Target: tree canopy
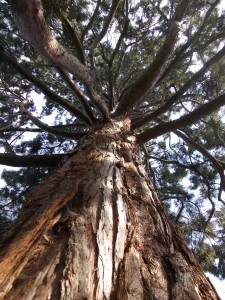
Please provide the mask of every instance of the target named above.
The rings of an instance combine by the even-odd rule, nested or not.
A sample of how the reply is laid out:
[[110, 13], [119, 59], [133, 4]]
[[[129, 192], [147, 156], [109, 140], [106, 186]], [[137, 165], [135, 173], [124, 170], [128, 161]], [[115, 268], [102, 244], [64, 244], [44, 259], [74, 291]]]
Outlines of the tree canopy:
[[128, 116], [131, 120], [131, 128], [135, 133], [149, 175], [152, 179], [161, 199], [184, 234], [188, 243], [205, 269], [225, 279], [225, 216], [224, 201], [225, 179], [224, 175], [225, 163], [224, 147], [225, 135], [224, 115], [225, 97], [225, 48], [224, 44], [225, 32], [224, 21], [225, 13], [219, 0], [181, 1], [170, 0], [162, 1], [97, 0], [93, 1], [77, 0], [54, 0], [33, 1], [21, 0], [7, 1], [1, 0], [0, 13], [0, 103], [1, 107], [0, 128], [0, 165], [20, 167], [16, 170], [3, 170], [2, 177], [6, 184], [2, 189], [0, 208], [1, 212], [0, 227], [5, 228], [17, 214], [31, 188], [48, 176], [51, 171], [64, 163], [76, 145], [92, 131], [113, 118], [124, 120]]

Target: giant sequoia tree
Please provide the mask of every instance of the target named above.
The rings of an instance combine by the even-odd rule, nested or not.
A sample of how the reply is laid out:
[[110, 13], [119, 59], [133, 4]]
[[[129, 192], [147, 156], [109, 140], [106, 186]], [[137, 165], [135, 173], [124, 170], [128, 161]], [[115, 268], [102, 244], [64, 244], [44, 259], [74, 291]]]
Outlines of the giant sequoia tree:
[[[222, 198], [225, 186], [223, 153], [224, 145], [224, 126], [222, 120], [222, 113], [225, 102], [224, 80], [225, 30], [223, 26], [224, 14], [220, 8], [218, 0], [181, 1], [77, 0], [11, 0], [1, 1], [1, 34], [0, 39], [1, 81], [1, 146], [0, 163], [9, 166], [24, 167], [17, 171], [3, 171], [3, 177], [8, 185], [2, 191], [1, 208], [1, 226], [5, 228], [2, 234], [0, 258], [0, 299], [220, 299], [192, 253], [188, 248], [180, 231], [179, 226], [204, 268], [224, 277], [224, 202]], [[9, 228], [5, 226], [22, 204], [17, 219]], [[41, 184], [36, 184], [49, 173], [49, 177]], [[29, 195], [24, 201], [24, 196], [29, 190]]]

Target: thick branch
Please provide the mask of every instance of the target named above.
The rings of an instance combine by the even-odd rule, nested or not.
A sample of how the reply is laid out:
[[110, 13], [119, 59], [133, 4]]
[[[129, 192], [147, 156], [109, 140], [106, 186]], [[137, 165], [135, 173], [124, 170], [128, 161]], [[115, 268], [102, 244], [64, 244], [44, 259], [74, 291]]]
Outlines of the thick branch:
[[192, 1], [188, 0], [183, 0], [178, 6], [172, 18], [170, 29], [168, 34], [161, 48], [152, 63], [143, 73], [137, 80], [121, 97], [120, 102], [114, 116], [119, 116], [126, 115], [130, 111], [140, 104], [148, 93], [152, 90], [166, 68], [171, 59], [176, 43], [178, 40], [180, 28], [179, 23], [182, 19], [185, 13], [187, 8]]
[[213, 11], [220, 1], [221, 0], [216, 0], [216, 1], [212, 3], [210, 7], [205, 16], [201, 26], [199, 28], [188, 40], [180, 49], [176, 54], [175, 58], [173, 60], [163, 74], [159, 80], [160, 81], [164, 78], [165, 78], [168, 73], [169, 73], [171, 69], [173, 69], [177, 62], [180, 61], [180, 60], [182, 56], [185, 52], [197, 39], [200, 35], [204, 29], [210, 16], [211, 16], [212, 11]]
[[56, 39], [51, 32], [51, 31], [45, 20], [43, 13], [43, 8], [41, 0], [11, 0], [11, 4], [16, 22], [22, 34], [35, 48], [40, 54], [53, 64], [61, 67], [67, 70], [77, 78], [87, 85], [91, 85], [91, 79], [89, 75], [88, 70], [76, 57], [74, 57], [70, 51], [62, 46]]
[[134, 124], [132, 125], [132, 129], [134, 129], [138, 128], [151, 121], [155, 118], [166, 112], [169, 109], [175, 104], [177, 100], [179, 100], [182, 95], [195, 83], [207, 72], [209, 67], [210, 67], [224, 57], [225, 53], [225, 45], [221, 50], [212, 57], [209, 61], [204, 64], [202, 68], [198, 71], [180, 88], [172, 97], [167, 100], [165, 100], [165, 104], [140, 120]]
[[[3, 129], [0, 126], [0, 131], [3, 132], [34, 132], [43, 132], [43, 130], [39, 128], [20, 127], [12, 127], [12, 126], [10, 123], [8, 126]], [[81, 127], [86, 128], [83, 124], [68, 124], [66, 125], [62, 125], [50, 126], [53, 128], [59, 129], [63, 129], [76, 128], [77, 126]]]
[[174, 49], [176, 43], [178, 39], [179, 27], [179, 22], [173, 21], [168, 35], [165, 41], [157, 55], [152, 63], [143, 73], [137, 80], [122, 96], [119, 104], [115, 113], [116, 116], [120, 116], [125, 115], [139, 104], [140, 104], [146, 95], [155, 85], [157, 81], [166, 67], [170, 59]]
[[66, 16], [62, 13], [61, 14], [61, 20], [64, 27], [66, 31], [70, 37], [71, 40], [75, 46], [78, 53], [78, 56], [80, 60], [84, 65], [86, 64], [85, 60], [85, 56], [82, 44], [81, 43], [76, 31], [75, 30]]
[[58, 167], [59, 164], [63, 157], [63, 154], [45, 155], [39, 155], [23, 156], [8, 154], [0, 153], [0, 164], [15, 167]]
[[90, 124], [90, 121], [87, 116], [85, 116], [83, 112], [77, 108], [71, 103], [65, 99], [64, 99], [50, 90], [43, 82], [28, 72], [28, 70], [26, 69], [20, 64], [12, 57], [6, 52], [2, 49], [0, 49], [0, 58], [5, 60], [8, 63], [25, 78], [32, 83], [42, 91], [44, 95], [54, 102], [57, 103], [63, 107], [69, 112], [83, 121], [87, 124]]
[[43, 13], [43, 9], [41, 0], [11, 0], [10, 2], [13, 10], [16, 22], [22, 34], [35, 48], [41, 55], [51, 63], [56, 66], [60, 67], [66, 70], [73, 75], [84, 84], [91, 97], [93, 101], [101, 112], [104, 118], [108, 118], [108, 110], [104, 102], [95, 92], [93, 88], [93, 83], [88, 71], [87, 67], [82, 64], [70, 51], [62, 46], [56, 39], [51, 32], [49, 27], [46, 22]]
[[190, 125], [194, 123], [200, 119], [208, 115], [214, 111], [225, 105], [225, 94], [224, 94], [209, 102], [205, 104], [204, 104], [197, 109], [196, 109], [192, 112], [178, 119], [158, 125], [145, 131], [137, 136], [137, 142], [139, 143], [143, 143], [148, 141], [149, 140], [154, 139], [161, 135], [174, 130]]
[[179, 5], [178, 5], [172, 18], [172, 20], [180, 22], [183, 18], [184, 14], [185, 14], [188, 7], [191, 3], [192, 2], [194, 1], [192, 0], [184, 0], [182, 1], [181, 1]]

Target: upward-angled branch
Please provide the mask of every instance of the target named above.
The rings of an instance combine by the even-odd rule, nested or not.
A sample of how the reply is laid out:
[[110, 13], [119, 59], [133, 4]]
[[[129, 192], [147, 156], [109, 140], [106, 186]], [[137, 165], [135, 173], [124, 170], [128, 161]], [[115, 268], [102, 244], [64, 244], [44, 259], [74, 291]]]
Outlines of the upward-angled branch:
[[160, 3], [155, 4], [154, 1], [150, 1], [150, 2], [157, 11], [166, 22], [168, 22], [168, 18], [167, 17], [160, 8]]
[[[116, 79], [116, 74], [114, 73], [113, 75], [112, 71], [112, 67], [114, 63], [114, 61], [119, 52], [121, 46], [128, 30], [128, 28], [130, 21], [128, 15], [128, 0], [126, 0], [124, 3], [125, 9], [126, 7], [126, 11], [125, 13], [123, 12], [124, 21], [123, 28], [121, 32], [115, 47], [111, 56], [108, 62], [109, 68], [110, 69], [109, 76], [109, 85], [110, 93], [109, 106], [111, 112], [113, 110], [115, 106], [114, 91], [114, 83]], [[119, 62], [119, 66], [121, 62], [121, 61], [120, 57], [118, 58]]]
[[132, 129], [135, 129], [140, 127], [157, 117], [164, 113], [172, 107], [188, 89], [202, 77], [208, 70], [211, 66], [217, 62], [222, 58], [225, 56], [225, 45], [223, 48], [204, 64], [202, 68], [198, 71], [180, 88], [171, 98], [167, 99], [163, 105], [148, 115], [142, 118], [134, 124], [132, 125]]
[[12, 57], [0, 47], [0, 59], [3, 59], [19, 72], [22, 76], [32, 83], [42, 91], [44, 95], [48, 97], [53, 102], [57, 103], [63, 107], [69, 112], [83, 121], [87, 124], [90, 124], [90, 121], [88, 117], [80, 110], [67, 100], [61, 97], [53, 92], [40, 80], [31, 74], [30, 74], [28, 70], [26, 69], [20, 64]]
[[115, 113], [116, 116], [120, 116], [125, 115], [139, 104], [144, 98], [148, 92], [152, 89], [162, 73], [167, 65], [173, 52], [176, 43], [178, 39], [179, 29], [179, 24], [177, 21], [173, 21], [168, 35], [165, 41], [157, 55], [152, 63], [143, 73], [136, 81], [121, 97], [120, 102]]
[[68, 34], [71, 40], [75, 46], [78, 53], [78, 56], [81, 62], [85, 65], [86, 63], [85, 56], [84, 52], [83, 47], [76, 31], [73, 27], [68, 19], [65, 14], [61, 13], [60, 12], [60, 16], [63, 26]]
[[192, 0], [182, 0], [177, 6], [174, 14], [172, 18], [172, 20], [180, 22], [183, 18], [183, 17], [185, 14], [188, 7], [191, 3], [192, 2], [194, 1]]
[[183, 0], [178, 6], [172, 18], [170, 27], [169, 32], [161, 48], [157, 54], [155, 58], [151, 64], [136, 81], [122, 96], [119, 104], [115, 113], [115, 116], [120, 116], [125, 115], [134, 108], [138, 106], [142, 102], [145, 97], [154, 87], [160, 77], [165, 70], [172, 57], [173, 52], [177, 41], [179, 36], [180, 27], [179, 23], [182, 19], [185, 13], [187, 8], [192, 1], [188, 0]]
[[187, 41], [179, 50], [175, 55], [175, 57], [171, 62], [159, 80], [160, 82], [163, 78], [167, 77], [166, 76], [170, 71], [176, 64], [180, 60], [182, 56], [185, 52], [197, 39], [200, 35], [204, 29], [207, 23], [207, 22], [213, 11], [220, 1], [221, 0], [216, 0], [216, 1], [212, 3], [208, 11], [207, 11], [203, 21], [201, 25], [198, 29]]
[[43, 13], [42, 0], [10, 0], [16, 22], [22, 34], [35, 48], [40, 54], [53, 64], [54, 64], [68, 70], [72, 74], [83, 83], [87, 85], [91, 85], [91, 79], [87, 68], [67, 49], [62, 46], [55, 38], [45, 20]]
[[100, 5], [101, 4], [101, 0], [97, 0], [97, 3], [93, 13], [92, 17], [91, 17], [89, 22], [85, 28], [81, 36], [81, 42], [83, 43], [85, 37], [89, 30], [90, 30], [93, 23], [98, 14]]
[[127, 32], [129, 23], [130, 21], [128, 17], [125, 17], [125, 20], [123, 29], [118, 40], [115, 48], [110, 58], [110, 61], [109, 62], [111, 66], [113, 62], [114, 61], [115, 57], [118, 52], [120, 48], [124, 38]]
[[155, 138], [170, 131], [172, 131], [176, 129], [183, 128], [194, 123], [200, 119], [208, 115], [214, 111], [225, 105], [225, 94], [224, 94], [209, 102], [200, 106], [198, 109], [196, 109], [190, 113], [178, 119], [158, 125], [145, 131], [137, 136], [137, 142], [139, 143], [143, 143]]
[[74, 81], [70, 78], [69, 74], [62, 69], [61, 68], [57, 68], [62, 77], [70, 88], [74, 94], [78, 97], [82, 104], [87, 114], [93, 122], [94, 121], [96, 120], [89, 104], [85, 96], [82, 92], [77, 86]]
[[103, 100], [98, 96], [94, 90], [92, 80], [87, 67], [82, 64], [71, 52], [60, 44], [52, 33], [50, 29], [45, 20], [43, 13], [42, 0], [11, 0], [10, 2], [12, 7], [16, 22], [22, 34], [35, 48], [41, 55], [51, 63], [56, 66], [60, 67], [66, 70], [73, 75], [84, 84], [92, 99], [92, 100], [101, 112], [104, 118], [108, 118], [108, 110]]
[[110, 9], [108, 16], [105, 19], [102, 30], [93, 42], [90, 47], [90, 51], [93, 51], [98, 45], [102, 39], [103, 39], [107, 32], [113, 18], [117, 10], [118, 6], [120, 2], [120, 0], [113, 0]]

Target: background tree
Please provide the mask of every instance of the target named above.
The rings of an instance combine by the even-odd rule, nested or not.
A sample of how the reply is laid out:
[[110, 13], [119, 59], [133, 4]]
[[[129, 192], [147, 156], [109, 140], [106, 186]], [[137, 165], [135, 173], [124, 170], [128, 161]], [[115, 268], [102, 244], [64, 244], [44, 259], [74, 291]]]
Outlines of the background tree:
[[[224, 168], [224, 122], [223, 115], [225, 102], [224, 85], [224, 12], [220, 7], [220, 1], [100, 1], [39, 1], [16, 0], [1, 1], [0, 46], [1, 72], [1, 141], [0, 163], [9, 166], [23, 167], [17, 171], [3, 171], [2, 178], [7, 182], [1, 193], [1, 213], [0, 226], [4, 230], [17, 215], [27, 195], [35, 185], [52, 174], [46, 183], [32, 193], [22, 210], [16, 224], [3, 232], [4, 240], [2, 254], [7, 248], [8, 258], [15, 255], [13, 243], [21, 242], [21, 255], [23, 247], [28, 243], [26, 257], [20, 265], [21, 257], [15, 258], [15, 266], [5, 266], [4, 294], [8, 292], [14, 281], [14, 287], [7, 297], [24, 294], [24, 300], [31, 291], [27, 286], [36, 286], [35, 297], [44, 292], [40, 287], [44, 279], [55, 287], [54, 294], [55, 299], [64, 293], [65, 298], [73, 292], [65, 289], [68, 274], [73, 272], [64, 266], [73, 265], [69, 258], [74, 236], [80, 236], [83, 253], [86, 247], [99, 252], [90, 254], [94, 257], [94, 266], [90, 267], [83, 257], [74, 264], [82, 264], [78, 278], [81, 292], [76, 291], [78, 297], [118, 297], [149, 297], [161, 299], [176, 299], [182, 289], [186, 299], [216, 298], [176, 229], [153, 191], [157, 190], [159, 197], [174, 221], [184, 233], [187, 242], [204, 269], [224, 278], [224, 207], [223, 192], [225, 187]], [[151, 222], [144, 221], [150, 211], [155, 229], [167, 241], [154, 242], [154, 255], [144, 256], [140, 248], [148, 230], [154, 232]], [[91, 232], [82, 235], [77, 228], [84, 226], [83, 218], [91, 215], [85, 210], [99, 201], [103, 201], [106, 208], [103, 214], [100, 208], [96, 209], [96, 219]], [[134, 259], [120, 253], [129, 253], [128, 239], [133, 248], [136, 242], [139, 255], [149, 271], [131, 263]], [[117, 200], [112, 202], [112, 215], [115, 222], [99, 233], [100, 227], [94, 225], [103, 222], [102, 214], [110, 216], [107, 198]], [[41, 259], [33, 265], [29, 258], [42, 252], [46, 254], [52, 251], [52, 265], [56, 266], [54, 270], [50, 270], [50, 262], [44, 264]], [[186, 289], [179, 268], [179, 263], [183, 268], [186, 275], [190, 267], [195, 278], [199, 273], [199, 282], [188, 282]], [[88, 293], [84, 295], [85, 280], [81, 275], [85, 268], [95, 270]], [[147, 177], [137, 166], [141, 166], [140, 155], [153, 182], [146, 192], [142, 180]], [[107, 257], [113, 257], [120, 262], [113, 265], [112, 286], [102, 274], [108, 274], [110, 266]], [[106, 250], [105, 234], [114, 246], [111, 254]], [[146, 196], [151, 192], [156, 204], [154, 210]], [[102, 255], [106, 257], [101, 271], [98, 258]], [[157, 289], [150, 278], [150, 272], [157, 278]], [[140, 221], [146, 229], [132, 229]], [[126, 272], [135, 273], [135, 285]], [[64, 287], [58, 288], [57, 281], [65, 279]], [[171, 289], [164, 287], [160, 279], [170, 283]], [[57, 256], [64, 251], [67, 263]], [[40, 224], [31, 232], [26, 231], [36, 223]], [[104, 288], [99, 285], [97, 278], [103, 278]], [[27, 283], [30, 273], [38, 275]], [[189, 288], [192, 284], [197, 286], [198, 293]], [[157, 260], [155, 256], [158, 250], [163, 255]], [[123, 250], [114, 247], [121, 241]], [[123, 220], [129, 230], [125, 232], [122, 225]], [[185, 252], [189, 259], [184, 263]], [[105, 181], [104, 187], [100, 186], [100, 181]], [[71, 184], [69, 176], [75, 177]], [[118, 238], [119, 228], [123, 234]], [[175, 250], [176, 256], [171, 248], [172, 243]], [[42, 274], [40, 279], [37, 266]], [[53, 171], [60, 166], [59, 171]]]

